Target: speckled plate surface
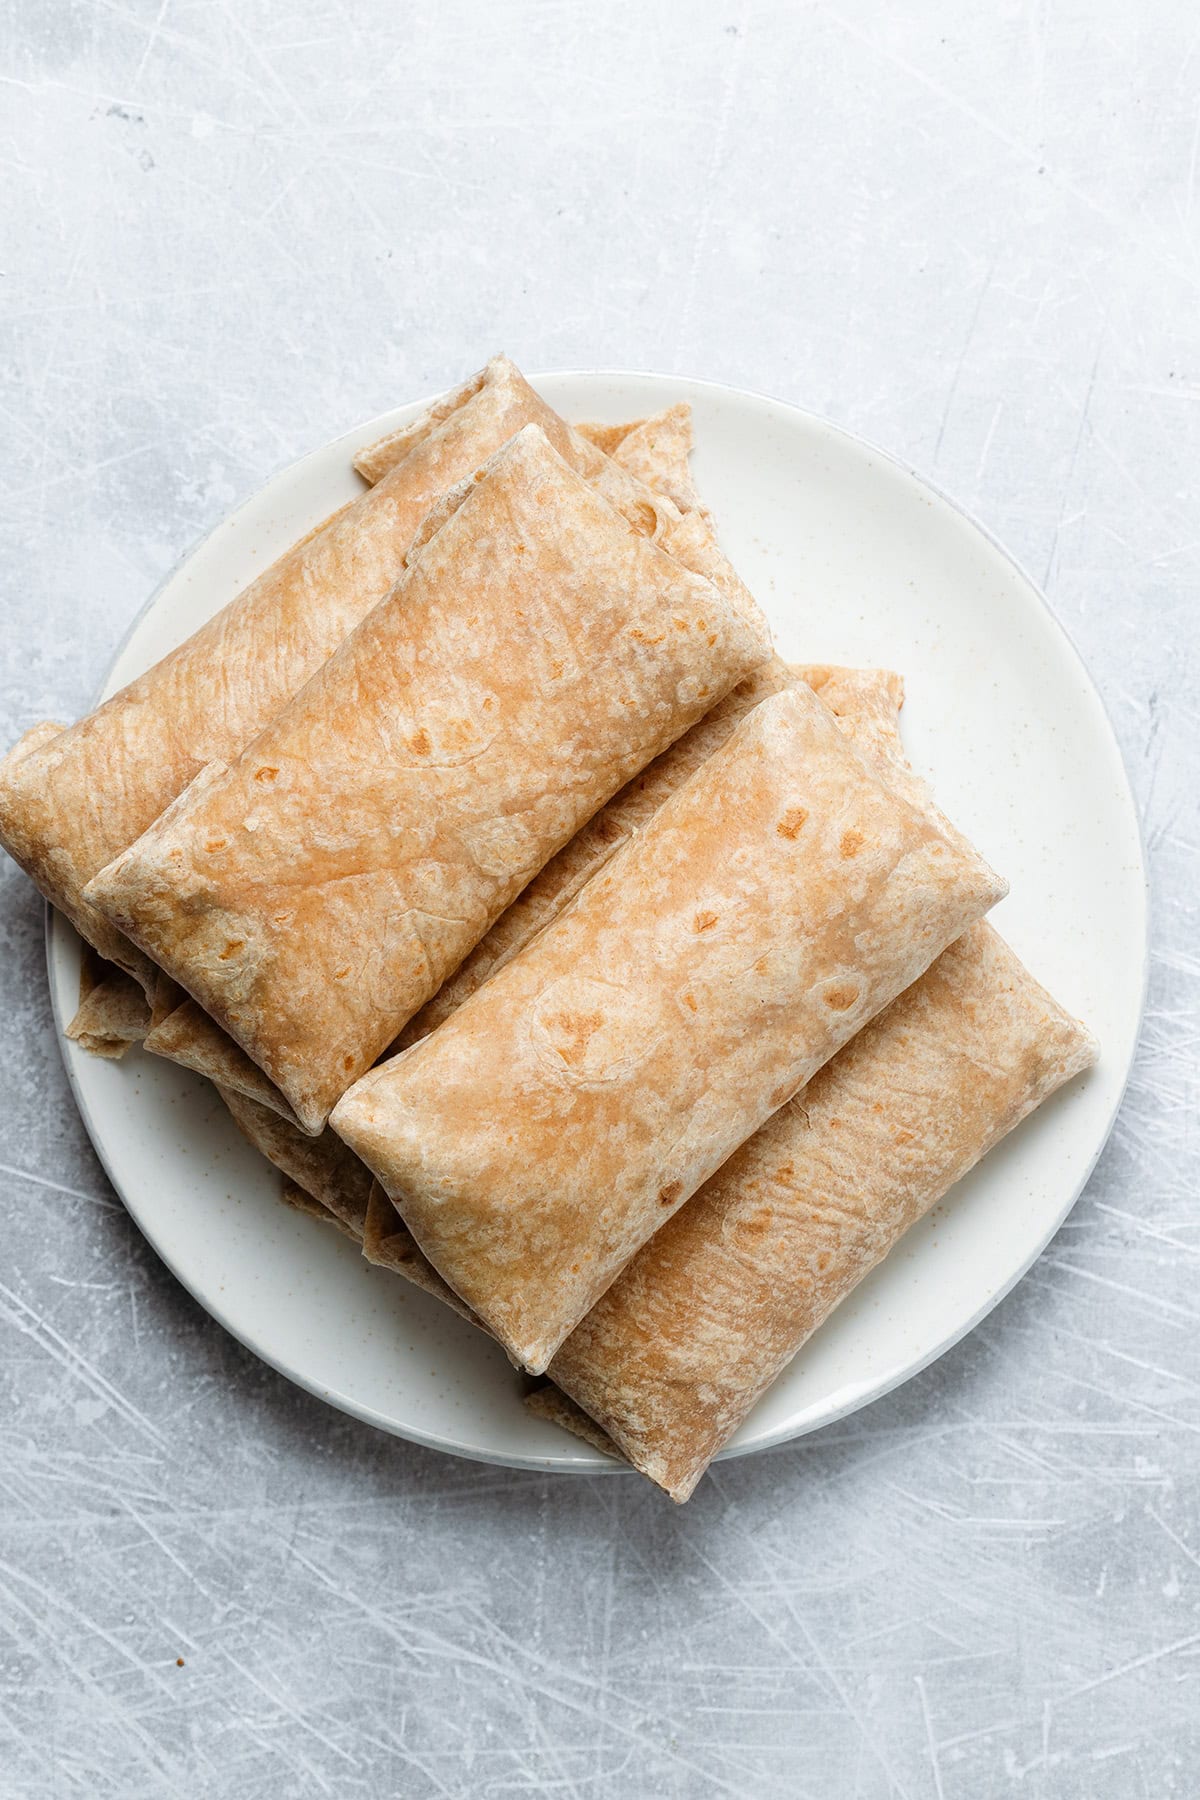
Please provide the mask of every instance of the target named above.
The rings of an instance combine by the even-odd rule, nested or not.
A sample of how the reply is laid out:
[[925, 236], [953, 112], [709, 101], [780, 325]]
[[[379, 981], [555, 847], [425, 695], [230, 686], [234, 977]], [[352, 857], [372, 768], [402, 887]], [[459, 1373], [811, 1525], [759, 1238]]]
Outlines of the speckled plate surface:
[[[773, 1446], [848, 1413], [907, 1379], [967, 1333], [1025, 1272], [1065, 1217], [1109, 1134], [1133, 1057], [1145, 988], [1146, 888], [1138, 826], [1120, 755], [1100, 701], [1081, 663], [1032, 583], [980, 527], [907, 469], [834, 426], [779, 402], [700, 382], [648, 375], [576, 373], [537, 378], [537, 385], [565, 416], [618, 421], [686, 397], [695, 409], [697, 483], [716, 513], [727, 550], [769, 615], [782, 654], [792, 659], [890, 665], [906, 677], [906, 744], [946, 811], [1013, 885], [993, 919], [1037, 975], [1099, 1035], [1103, 1060], [994, 1151], [844, 1304], [755, 1410], [725, 1455]], [[614, 1466], [523, 1409], [522, 1384], [497, 1347], [406, 1283], [368, 1266], [345, 1239], [278, 1203], [276, 1174], [246, 1145], [204, 1081], [137, 1050], [117, 1065], [92, 1058], [62, 1039], [69, 1078], [94, 1145], [130, 1212], [166, 1264], [217, 1320], [277, 1369], [345, 1411], [396, 1434], [455, 1453], [515, 1466], [578, 1472]], [[109, 695], [180, 641], [289, 545], [362, 488], [350, 463], [358, 447], [418, 414], [421, 401], [365, 424], [285, 470], [223, 522], [169, 577], [130, 630], [102, 690]], [[55, 914], [48, 922], [48, 961], [59, 1036], [77, 1003], [79, 941]]]

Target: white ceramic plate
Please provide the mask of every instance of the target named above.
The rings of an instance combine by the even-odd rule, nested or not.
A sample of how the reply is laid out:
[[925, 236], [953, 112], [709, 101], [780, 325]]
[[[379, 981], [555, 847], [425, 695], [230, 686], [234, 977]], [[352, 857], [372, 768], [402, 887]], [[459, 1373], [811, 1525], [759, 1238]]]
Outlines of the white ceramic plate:
[[[716, 512], [728, 552], [770, 617], [782, 654], [793, 659], [886, 665], [904, 673], [906, 743], [944, 808], [1012, 883], [995, 919], [1032, 970], [1099, 1035], [1104, 1058], [993, 1153], [841, 1307], [756, 1409], [725, 1454], [738, 1455], [792, 1438], [865, 1404], [921, 1369], [976, 1324], [1036, 1259], [1080, 1192], [1112, 1126], [1136, 1044], [1145, 984], [1146, 893], [1138, 825], [1117, 745], [1091, 681], [1033, 585], [989, 536], [913, 473], [841, 430], [787, 405], [710, 384], [649, 375], [563, 374], [538, 379], [538, 387], [565, 416], [613, 421], [641, 416], [681, 397], [695, 408], [697, 484]], [[394, 1433], [451, 1452], [515, 1466], [578, 1472], [613, 1466], [522, 1408], [522, 1384], [497, 1347], [401, 1280], [369, 1267], [346, 1240], [279, 1205], [276, 1174], [244, 1144], [207, 1083], [139, 1051], [117, 1065], [88, 1057], [63, 1039], [67, 1070], [93, 1143], [130, 1212], [168, 1266], [213, 1316], [274, 1367], [347, 1412]], [[192, 632], [300, 535], [361, 489], [350, 462], [357, 448], [418, 414], [418, 402], [358, 428], [278, 475], [198, 546], [156, 593], [119, 651], [103, 691], [110, 694]], [[74, 1013], [79, 942], [56, 915], [49, 928], [50, 981], [60, 1030]]]

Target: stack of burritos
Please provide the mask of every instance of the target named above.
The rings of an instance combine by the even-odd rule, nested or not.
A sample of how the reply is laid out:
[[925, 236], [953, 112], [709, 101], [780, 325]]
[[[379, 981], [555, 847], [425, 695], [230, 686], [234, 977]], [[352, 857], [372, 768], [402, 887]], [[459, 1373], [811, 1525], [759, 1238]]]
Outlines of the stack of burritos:
[[690, 476], [691, 416], [685, 404], [625, 427], [570, 425], [504, 357], [357, 459], [365, 491], [287, 553], [180, 647], [76, 725], [36, 724], [0, 764], [0, 841], [90, 947], [72, 1037], [95, 1054], [121, 1057], [134, 1043], [212, 1079], [244, 1134], [281, 1170], [283, 1199], [355, 1238], [368, 1258], [443, 1299], [542, 1382], [527, 1404], [629, 1462], [682, 1502], [773, 1380], [851, 1289], [1000, 1137], [1095, 1059], [1096, 1047], [984, 920], [1007, 886], [939, 809], [906, 763], [898, 728], [903, 685], [897, 672], [783, 664]]

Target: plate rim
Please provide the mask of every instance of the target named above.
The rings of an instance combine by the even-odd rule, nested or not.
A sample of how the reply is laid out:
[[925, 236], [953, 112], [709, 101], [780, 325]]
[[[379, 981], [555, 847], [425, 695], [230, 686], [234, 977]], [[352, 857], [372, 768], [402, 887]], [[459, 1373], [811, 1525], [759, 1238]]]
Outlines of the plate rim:
[[[791, 415], [802, 425], [829, 433], [895, 469], [939, 501], [986, 542], [992, 552], [1016, 573], [1070, 653], [1088, 699], [1103, 721], [1118, 780], [1117, 793], [1134, 828], [1141, 921], [1138, 1005], [1128, 1057], [1103, 1127], [1085, 1169], [1049, 1227], [1026, 1259], [986, 1296], [979, 1308], [918, 1358], [858, 1386], [849, 1385], [819, 1419], [782, 1424], [745, 1443], [724, 1446], [714, 1461], [733, 1460], [793, 1443], [885, 1398], [936, 1362], [972, 1333], [1026, 1276], [1064, 1224], [1087, 1185], [1111, 1137], [1131, 1080], [1144, 1027], [1150, 973], [1152, 908], [1145, 831], [1122, 748], [1104, 698], [1070, 631], [1055, 613], [1041, 585], [983, 521], [904, 458], [818, 412], [760, 390], [682, 373], [620, 368], [573, 368], [534, 372], [527, 377], [535, 388], [544, 382], [644, 382], [667, 390], [684, 385]], [[484, 1447], [455, 1442], [415, 1426], [403, 1425], [350, 1396], [288, 1367], [258, 1336], [235, 1325], [215, 1297], [201, 1292], [164, 1249], [116, 1179], [74, 1066], [55, 977], [56, 948], [78, 934], [47, 900], [44, 907], [47, 976], [56, 1037], [70, 1090], [92, 1147], [124, 1209], [155, 1255], [205, 1313], [254, 1355], [293, 1384], [340, 1411], [391, 1436], [473, 1462], [549, 1475], [634, 1474], [632, 1467], [582, 1445], [570, 1455], [501, 1454]], [[418, 413], [450, 389], [409, 401], [365, 419], [271, 470], [258, 486], [196, 537], [164, 572], [115, 645], [91, 707], [99, 706], [113, 672], [143, 621], [181, 571], [215, 534], [231, 524], [276, 481], [302, 469], [347, 439], [366, 444], [396, 428], [396, 415]]]

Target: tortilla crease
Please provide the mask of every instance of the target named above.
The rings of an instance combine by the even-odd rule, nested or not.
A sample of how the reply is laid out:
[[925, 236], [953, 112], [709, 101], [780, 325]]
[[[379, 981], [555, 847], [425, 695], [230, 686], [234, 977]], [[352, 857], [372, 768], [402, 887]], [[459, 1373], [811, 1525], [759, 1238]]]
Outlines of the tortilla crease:
[[301, 1186], [284, 1176], [280, 1185], [280, 1199], [287, 1207], [332, 1227], [355, 1243], [359, 1241], [353, 1228], [342, 1219], [327, 1209]]
[[85, 948], [85, 955], [81, 963], [80, 1004], [64, 1035], [89, 1053], [111, 1060], [123, 1058], [131, 1046], [144, 1040], [150, 1025], [150, 1008], [141, 986], [122, 970]]
[[619, 1461], [625, 1461], [617, 1447], [599, 1425], [560, 1389], [548, 1381], [524, 1396], [523, 1404], [529, 1412], [583, 1440], [606, 1456]]
[[[575, 428], [580, 435], [629, 470], [657, 492], [668, 495], [683, 513], [700, 512], [711, 528], [713, 519], [698, 493], [691, 474], [690, 457], [694, 447], [692, 412], [688, 402], [677, 402], [646, 419], [615, 424], [579, 423]], [[403, 428], [370, 445], [355, 457], [355, 469], [371, 482], [382, 479], [407, 451], [411, 428]]]
[[336, 1134], [327, 1131], [315, 1137], [303, 1133], [266, 1108], [235, 1091], [218, 1087], [218, 1092], [244, 1137], [291, 1181], [340, 1222], [361, 1245], [365, 1226], [372, 1179], [368, 1170]]
[[300, 1131], [304, 1129], [287, 1099], [265, 1073], [195, 1000], [185, 996], [146, 1036], [144, 1047], [150, 1052], [192, 1070], [221, 1087], [240, 1094], [271, 1111]]
[[435, 1268], [529, 1372], [538, 1373], [632, 1255], [776, 1109], [1006, 890], [972, 849], [884, 784], [812, 692], [799, 684], [766, 700], [590, 881], [574, 903], [429, 1037], [365, 1077], [339, 1103], [331, 1122], [382, 1183]]
[[467, 1322], [486, 1331], [481, 1322], [440, 1277], [422, 1253], [379, 1184], [373, 1181], [369, 1195], [362, 1244], [363, 1254], [370, 1263], [402, 1276], [409, 1282], [448, 1306]]

